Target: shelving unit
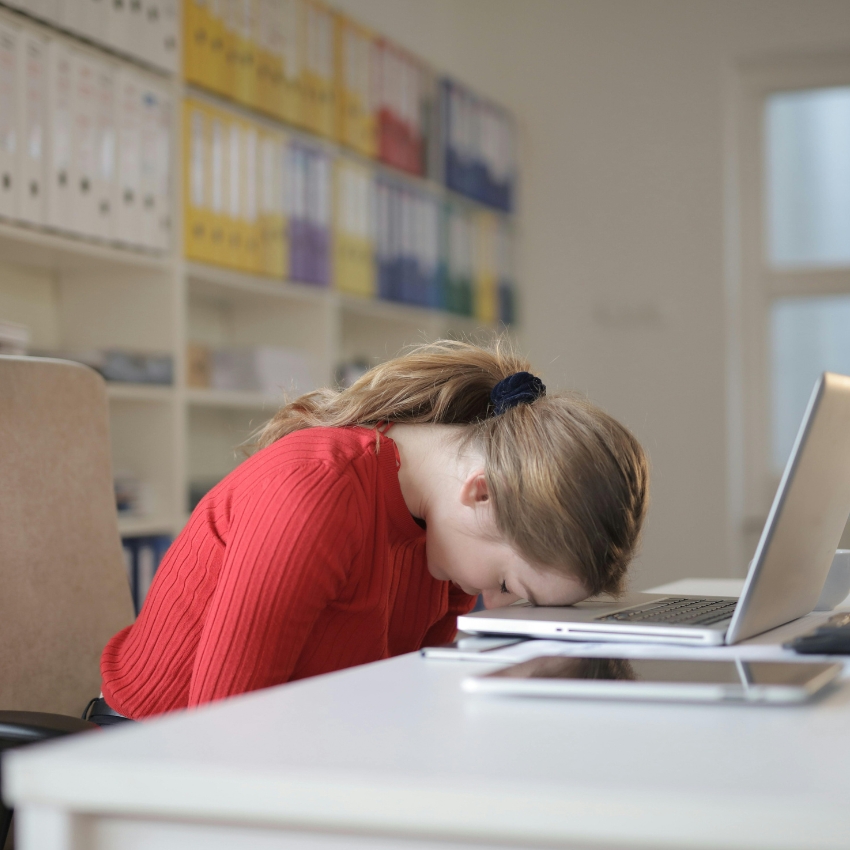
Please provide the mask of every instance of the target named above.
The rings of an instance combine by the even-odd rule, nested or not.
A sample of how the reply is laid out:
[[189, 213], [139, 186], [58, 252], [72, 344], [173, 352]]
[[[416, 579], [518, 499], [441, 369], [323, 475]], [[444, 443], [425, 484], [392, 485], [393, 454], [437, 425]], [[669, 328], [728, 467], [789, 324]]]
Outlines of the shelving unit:
[[[182, 250], [181, 104], [184, 96], [210, 100], [263, 122], [264, 118], [185, 84], [174, 75], [159, 74], [173, 103], [172, 162], [172, 240], [167, 253], [133, 249], [0, 220], [0, 319], [28, 326], [33, 350], [74, 351], [111, 348], [168, 354], [174, 362], [173, 386], [114, 383], [107, 384], [114, 470], [134, 474], [143, 484], [139, 515], [118, 515], [122, 536], [175, 535], [187, 520], [191, 491], [210, 485], [234, 468], [245, 455], [241, 446], [276, 411], [284, 396], [305, 388], [283, 386], [279, 395], [200, 389], [187, 385], [186, 353], [189, 342], [224, 347], [264, 345], [297, 349], [306, 353], [313, 387], [334, 384], [339, 363], [358, 360], [372, 364], [395, 354], [402, 346], [447, 336], [473, 337], [488, 329], [472, 318], [403, 304], [363, 299], [315, 286], [254, 275], [184, 260]], [[368, 160], [369, 165], [410, 183], [474, 206], [474, 202], [449, 192], [433, 182], [399, 173]], [[288, 133], [305, 135], [313, 145], [366, 162], [363, 157], [328, 141], [286, 127]], [[44, 31], [48, 28], [4, 7], [0, 17]], [[77, 44], [72, 36], [51, 31], [51, 37]], [[151, 69], [122, 58], [125, 63], [151, 74]]]
[[76, 271], [96, 271], [113, 270], [117, 268], [159, 272], [167, 272], [171, 267], [170, 259], [164, 255], [137, 249], [118, 247], [83, 238], [56, 233], [21, 224], [0, 220], [0, 256], [4, 263], [17, 264], [31, 268], [61, 272]]

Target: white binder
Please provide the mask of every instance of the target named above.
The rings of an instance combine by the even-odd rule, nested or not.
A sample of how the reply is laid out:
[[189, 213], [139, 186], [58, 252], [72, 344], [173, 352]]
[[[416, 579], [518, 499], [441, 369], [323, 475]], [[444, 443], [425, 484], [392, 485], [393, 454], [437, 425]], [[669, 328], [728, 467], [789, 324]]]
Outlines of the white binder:
[[123, 51], [149, 65], [173, 73], [178, 72], [180, 12], [180, 0], [111, 0], [111, 2], [122, 2], [126, 4], [129, 23], [129, 35]]
[[129, 245], [139, 245], [142, 223], [141, 204], [141, 151], [142, 81], [140, 75], [130, 67], [120, 67], [117, 76], [117, 93], [118, 189], [115, 236], [120, 241]]
[[19, 61], [18, 87], [19, 173], [18, 215], [21, 220], [38, 225], [44, 225], [46, 214], [46, 185], [48, 78], [47, 55], [47, 41], [35, 32], [25, 29], [20, 40], [18, 57]]
[[71, 199], [73, 214], [70, 225], [74, 232], [89, 236], [97, 236], [97, 195], [96, 186], [97, 164], [97, 89], [98, 62], [88, 53], [72, 52], [72, 73], [71, 172], [73, 177]]
[[171, 99], [165, 91], [159, 90], [157, 94], [158, 105], [156, 111], [155, 149], [154, 156], [155, 174], [154, 178], [155, 186], [154, 196], [155, 204], [155, 229], [152, 235], [152, 247], [165, 251], [169, 249], [171, 241], [172, 220], [171, 216], [172, 202], [172, 153], [171, 149], [173, 112]]
[[138, 36], [136, 55], [143, 61], [159, 68], [161, 61], [161, 53], [163, 21], [162, 0], [143, 0], [143, 17], [142, 26]]
[[93, 186], [95, 205], [94, 234], [105, 241], [115, 237], [116, 225], [115, 221], [118, 187], [116, 161], [116, 120], [117, 116], [116, 97], [116, 65], [103, 60], [95, 60], [95, 130], [96, 148], [94, 182]]
[[16, 107], [18, 95], [17, 85], [18, 65], [18, 48], [21, 35], [19, 30], [0, 21], [0, 216], [13, 219], [17, 214], [18, 181], [19, 177], [18, 154], [18, 111]]
[[52, 24], [57, 25], [61, 24], [60, 11], [60, 5], [59, 0], [27, 0], [26, 4], [28, 12], [34, 17]]
[[106, 0], [107, 4], [105, 11], [105, 40], [107, 45], [119, 52], [132, 54], [132, 45], [133, 33], [130, 26], [130, 0]]
[[161, 21], [158, 34], [157, 49], [155, 55], [155, 64], [162, 69], [172, 73], [178, 73], [178, 50], [180, 26], [180, 5], [179, 0], [160, 0]]
[[140, 188], [141, 194], [140, 241], [143, 247], [154, 248], [157, 221], [156, 196], [157, 192], [156, 179], [157, 170], [156, 151], [158, 97], [155, 91], [148, 84], [144, 84], [142, 90], [142, 101], [140, 125]]
[[84, 0], [56, 0], [56, 24], [63, 29], [77, 36], [86, 37], [85, 24], [87, 16], [79, 6]]
[[144, 0], [126, 0], [129, 21], [128, 26], [129, 39], [126, 47], [128, 54], [140, 59], [144, 59], [143, 33], [145, 28], [145, 20], [146, 10]]
[[147, 248], [162, 249], [168, 247], [170, 226], [170, 117], [171, 109], [170, 100], [163, 89], [149, 81], [144, 81], [141, 92], [140, 135], [141, 139], [140, 162], [141, 218], [141, 243]]
[[[66, 15], [70, 14], [78, 24], [82, 35], [89, 40], [97, 44], [102, 44], [106, 42], [108, 17], [109, 11], [108, 7], [112, 0], [71, 0], [70, 4], [66, 1]], [[66, 19], [66, 25], [71, 22]]]
[[225, 264], [232, 267], [238, 266], [240, 261], [243, 230], [241, 226], [241, 216], [242, 212], [241, 197], [242, 184], [241, 175], [241, 165], [244, 154], [242, 147], [242, 139], [239, 122], [235, 119], [225, 120], [225, 126], [223, 152], [224, 171], [225, 231], [226, 244], [225, 257]]
[[71, 147], [73, 70], [71, 52], [61, 41], [51, 40], [48, 44], [48, 84], [47, 93], [48, 135], [47, 142], [46, 223], [53, 228], [65, 230], [70, 229], [73, 209], [72, 186], [74, 179]]

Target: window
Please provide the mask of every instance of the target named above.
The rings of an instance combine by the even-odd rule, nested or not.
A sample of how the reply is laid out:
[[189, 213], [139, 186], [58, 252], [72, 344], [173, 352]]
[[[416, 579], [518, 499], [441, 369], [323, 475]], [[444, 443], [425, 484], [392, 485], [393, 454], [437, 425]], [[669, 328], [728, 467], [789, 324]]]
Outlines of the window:
[[767, 258], [773, 268], [850, 266], [850, 110], [850, 86], [772, 94], [765, 101], [765, 211], [768, 231]]
[[[734, 118], [734, 147], [729, 160], [735, 163], [730, 222], [729, 307], [730, 323], [730, 426], [734, 556], [741, 569], [752, 554], [817, 377], [825, 370], [850, 374], [850, 59], [799, 60], [748, 69], [741, 74]], [[841, 544], [850, 541], [849, 527]]]
[[770, 326], [771, 406], [771, 469], [776, 476], [781, 475], [793, 444], [815, 382], [824, 370], [850, 375], [850, 295], [774, 299], [771, 306]]

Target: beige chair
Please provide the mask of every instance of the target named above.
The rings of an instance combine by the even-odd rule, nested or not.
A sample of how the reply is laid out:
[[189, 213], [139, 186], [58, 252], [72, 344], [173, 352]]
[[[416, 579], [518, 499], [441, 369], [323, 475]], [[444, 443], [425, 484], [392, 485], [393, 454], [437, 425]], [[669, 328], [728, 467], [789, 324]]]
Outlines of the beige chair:
[[[88, 701], [100, 691], [99, 659], [102, 649], [110, 637], [135, 619], [117, 525], [110, 454], [108, 407], [104, 381], [92, 369], [69, 362], [36, 358], [0, 356], [0, 712], [43, 712], [80, 718]], [[44, 719], [44, 738], [79, 728], [57, 717], [55, 724]], [[20, 723], [22, 744], [38, 736], [39, 718]], [[14, 743], [15, 718], [10, 713], [0, 717], [7, 747]]]

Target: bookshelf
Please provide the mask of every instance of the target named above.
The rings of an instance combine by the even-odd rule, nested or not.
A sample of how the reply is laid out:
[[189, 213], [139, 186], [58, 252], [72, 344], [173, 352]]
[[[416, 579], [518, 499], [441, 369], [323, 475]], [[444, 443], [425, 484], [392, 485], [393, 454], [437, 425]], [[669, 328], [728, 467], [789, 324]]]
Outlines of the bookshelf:
[[334, 157], [342, 154], [398, 181], [471, 209], [481, 206], [427, 178], [401, 173], [329, 140], [259, 114], [184, 82], [179, 74], [151, 66], [108, 48], [85, 43], [77, 36], [39, 22], [17, 10], [0, 6], [0, 23], [27, 29], [90, 54], [102, 54], [115, 67], [128, 67], [152, 78], [172, 103], [170, 216], [173, 231], [167, 251], [124, 246], [0, 218], [0, 320], [27, 326], [32, 350], [43, 352], [119, 349], [169, 355], [173, 363], [173, 384], [107, 383], [114, 469], [117, 475], [128, 474], [139, 479], [138, 511], [118, 516], [122, 536], [175, 535], [184, 526], [194, 496], [233, 469], [244, 456], [239, 446], [278, 408], [288, 385], [277, 394], [190, 387], [186, 352], [190, 342], [215, 347], [280, 346], [305, 352], [313, 386], [334, 384], [340, 363], [375, 363], [396, 353], [404, 345], [449, 336], [468, 338], [495, 330], [497, 324], [441, 310], [351, 295], [328, 288], [187, 260], [183, 255], [182, 101], [189, 96], [305, 140]]

